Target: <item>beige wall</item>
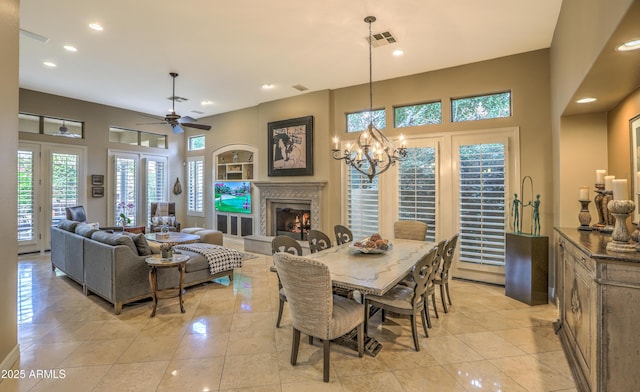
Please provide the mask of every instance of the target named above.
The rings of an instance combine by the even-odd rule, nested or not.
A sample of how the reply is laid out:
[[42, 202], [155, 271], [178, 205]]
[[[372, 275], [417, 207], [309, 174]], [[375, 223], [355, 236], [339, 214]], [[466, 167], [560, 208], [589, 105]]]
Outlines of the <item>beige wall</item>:
[[[631, 172], [632, 162], [632, 153], [630, 127], [630, 120], [640, 115], [640, 89], [637, 89], [618, 105], [614, 109], [609, 112], [607, 124], [608, 134], [608, 164], [611, 173], [615, 174], [617, 178], [626, 178], [630, 180], [632, 185], [638, 178]], [[630, 194], [630, 199], [637, 201], [636, 197]], [[630, 186], [630, 193], [635, 187]]]
[[19, 7], [19, 0], [0, 0], [0, 47], [2, 51], [0, 58], [0, 103], [0, 134], [2, 138], [0, 145], [0, 158], [3, 168], [0, 172], [0, 182], [2, 186], [0, 190], [1, 219], [3, 223], [0, 227], [0, 238], [2, 238], [2, 257], [0, 257], [0, 322], [0, 369], [9, 369], [18, 357], [17, 324], [17, 244], [16, 236], [17, 230], [16, 212], [17, 208], [16, 192], [17, 186], [17, 179], [15, 169], [17, 165], [16, 152], [17, 148], [18, 106], [18, 79]]

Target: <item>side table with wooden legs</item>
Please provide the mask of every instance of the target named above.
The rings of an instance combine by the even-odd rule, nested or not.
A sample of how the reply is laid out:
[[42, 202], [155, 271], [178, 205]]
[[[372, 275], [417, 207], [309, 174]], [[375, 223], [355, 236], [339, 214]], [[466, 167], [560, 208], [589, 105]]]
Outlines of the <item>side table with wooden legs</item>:
[[[166, 259], [161, 258], [160, 255], [155, 255], [144, 259], [150, 268], [149, 276], [149, 280], [152, 293], [153, 303], [153, 309], [150, 317], [154, 317], [156, 313], [158, 298], [170, 298], [179, 297], [180, 308], [182, 313], [185, 313], [184, 302], [182, 296], [184, 289], [184, 280], [186, 263], [189, 259], [189, 256], [181, 254], [174, 254], [172, 258]], [[157, 270], [160, 268], [177, 268], [180, 274], [179, 285], [177, 288], [170, 288], [159, 290], [157, 282]]]

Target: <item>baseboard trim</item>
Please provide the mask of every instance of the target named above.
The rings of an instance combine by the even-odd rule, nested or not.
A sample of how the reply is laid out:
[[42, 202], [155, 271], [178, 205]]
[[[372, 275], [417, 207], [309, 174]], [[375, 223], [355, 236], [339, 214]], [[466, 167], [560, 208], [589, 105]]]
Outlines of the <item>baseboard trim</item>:
[[[19, 358], [20, 354], [19, 344], [17, 344], [14, 347], [4, 359], [0, 363], [0, 370], [10, 370]], [[0, 378], [0, 383], [2, 382], [2, 378]]]

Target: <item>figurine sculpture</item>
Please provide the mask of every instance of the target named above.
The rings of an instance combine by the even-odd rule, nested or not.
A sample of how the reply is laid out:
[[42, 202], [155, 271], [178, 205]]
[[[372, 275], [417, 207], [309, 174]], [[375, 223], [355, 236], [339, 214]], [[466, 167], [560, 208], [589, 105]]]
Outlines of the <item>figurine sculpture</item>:
[[539, 236], [540, 234], [540, 220], [539, 213], [540, 199], [540, 195], [538, 194], [535, 201], [533, 201], [533, 235], [535, 236]]
[[519, 217], [519, 211], [521, 203], [521, 202], [518, 198], [518, 197], [517, 193], [514, 193], [514, 199], [512, 203], [513, 228], [513, 231], [518, 233], [521, 232], [520, 222]]

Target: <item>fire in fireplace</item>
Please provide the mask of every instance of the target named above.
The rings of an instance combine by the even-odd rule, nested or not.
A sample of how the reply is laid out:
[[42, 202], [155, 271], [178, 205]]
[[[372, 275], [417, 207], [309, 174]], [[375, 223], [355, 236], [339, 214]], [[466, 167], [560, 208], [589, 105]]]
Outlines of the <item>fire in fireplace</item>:
[[275, 208], [276, 220], [276, 235], [286, 235], [298, 240], [306, 241], [308, 232], [311, 228], [311, 212], [307, 209], [300, 209], [285, 207], [287, 208]]

